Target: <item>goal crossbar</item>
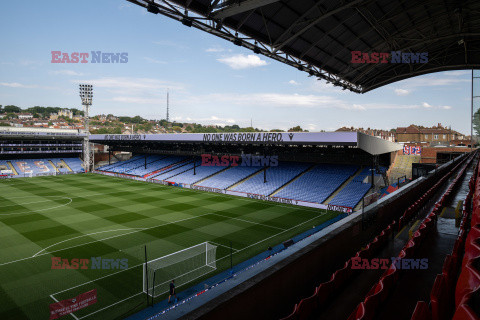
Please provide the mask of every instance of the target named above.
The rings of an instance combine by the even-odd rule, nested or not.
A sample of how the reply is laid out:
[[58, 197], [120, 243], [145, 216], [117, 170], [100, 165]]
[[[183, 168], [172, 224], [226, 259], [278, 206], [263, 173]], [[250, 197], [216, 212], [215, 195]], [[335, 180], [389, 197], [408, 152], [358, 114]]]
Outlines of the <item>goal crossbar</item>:
[[216, 269], [216, 252], [217, 246], [213, 245], [208, 242], [204, 242], [149, 261], [143, 264], [143, 292], [151, 296], [157, 296], [166, 292], [156, 292], [155, 288], [159, 286], [168, 284], [171, 280], [175, 280], [177, 286], [185, 284], [194, 280]]

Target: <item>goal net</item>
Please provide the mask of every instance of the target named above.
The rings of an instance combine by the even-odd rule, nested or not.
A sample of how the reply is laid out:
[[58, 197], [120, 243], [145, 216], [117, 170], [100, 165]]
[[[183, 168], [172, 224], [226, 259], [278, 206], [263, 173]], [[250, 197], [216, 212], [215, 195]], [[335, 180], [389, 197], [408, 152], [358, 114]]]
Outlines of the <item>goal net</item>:
[[169, 291], [169, 283], [174, 279], [176, 287], [186, 284], [216, 269], [216, 252], [217, 246], [205, 242], [176, 252], [147, 262], [143, 264], [143, 291], [149, 295], [156, 297]]

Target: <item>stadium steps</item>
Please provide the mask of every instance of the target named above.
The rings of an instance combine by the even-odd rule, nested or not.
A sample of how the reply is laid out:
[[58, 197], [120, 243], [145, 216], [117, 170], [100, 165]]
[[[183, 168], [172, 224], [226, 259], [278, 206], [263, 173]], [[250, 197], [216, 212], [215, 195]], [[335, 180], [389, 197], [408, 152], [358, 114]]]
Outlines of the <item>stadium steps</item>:
[[15, 168], [10, 161], [7, 161], [7, 163], [12, 171], [15, 175], [18, 175], [18, 173]]
[[229, 166], [224, 169], [214, 173], [208, 176], [193, 183], [192, 185], [195, 185], [204, 181], [210, 178], [227, 170], [231, 168], [231, 166]]
[[271, 167], [266, 167], [268, 168], [263, 168], [258, 171], [257, 171], [241, 180], [233, 184], [229, 187], [224, 190], [231, 190], [231, 188], [233, 188], [241, 184], [247, 180], [259, 174], [265, 170], [266, 170]]
[[311, 170], [318, 165], [315, 164], [305, 170], [295, 177], [289, 181], [279, 188], [269, 195], [271, 197], [278, 193], [279, 192], [284, 188], [290, 184], [292, 183], [303, 175]]
[[358, 175], [362, 172], [363, 168], [364, 167], [360, 167], [357, 171], [333, 192], [323, 203], [323, 204], [327, 205], [342, 189], [346, 186]]
[[54, 161], [49, 160], [48, 161], [50, 164], [54, 169], [58, 174], [59, 171], [57, 167], [53, 162]]
[[73, 171], [67, 163], [62, 159], [61, 158], [61, 162], [64, 167], [65, 165], [65, 169], [66, 167], [70, 172], [74, 172]]

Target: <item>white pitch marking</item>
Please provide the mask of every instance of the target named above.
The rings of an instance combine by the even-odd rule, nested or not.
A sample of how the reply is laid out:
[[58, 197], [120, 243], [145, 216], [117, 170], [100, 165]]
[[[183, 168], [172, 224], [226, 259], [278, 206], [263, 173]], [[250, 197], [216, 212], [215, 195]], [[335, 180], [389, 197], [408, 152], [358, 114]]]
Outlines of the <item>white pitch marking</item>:
[[252, 224], [261, 225], [266, 227], [273, 228], [280, 230], [285, 231], [285, 229], [260, 223], [243, 219], [238, 218], [234, 217], [225, 216], [217, 213], [212, 213], [210, 214], [215, 215], [223, 217], [229, 219], [237, 220], [245, 222]]

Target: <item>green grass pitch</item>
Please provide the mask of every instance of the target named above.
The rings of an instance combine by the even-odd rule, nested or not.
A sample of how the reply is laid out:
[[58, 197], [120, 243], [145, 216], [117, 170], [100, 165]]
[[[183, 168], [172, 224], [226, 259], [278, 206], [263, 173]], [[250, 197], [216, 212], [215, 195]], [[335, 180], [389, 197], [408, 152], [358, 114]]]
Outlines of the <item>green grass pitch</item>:
[[[81, 319], [116, 319], [146, 306], [146, 296], [142, 292], [142, 263], [146, 244], [149, 259], [161, 257], [206, 241], [217, 244], [217, 269], [196, 282], [200, 281], [230, 267], [230, 241], [234, 250], [233, 263], [239, 263], [312, 227], [335, 217], [338, 213], [329, 213], [319, 210], [153, 184], [92, 174], [0, 180], [0, 319], [49, 319], [49, 304], [97, 288], [98, 303], [62, 318]], [[95, 257], [119, 259], [128, 258], [128, 270], [69, 269], [51, 270], [52, 257], [88, 259]], [[195, 283], [177, 288], [178, 292]], [[165, 299], [164, 294], [156, 300]]]

